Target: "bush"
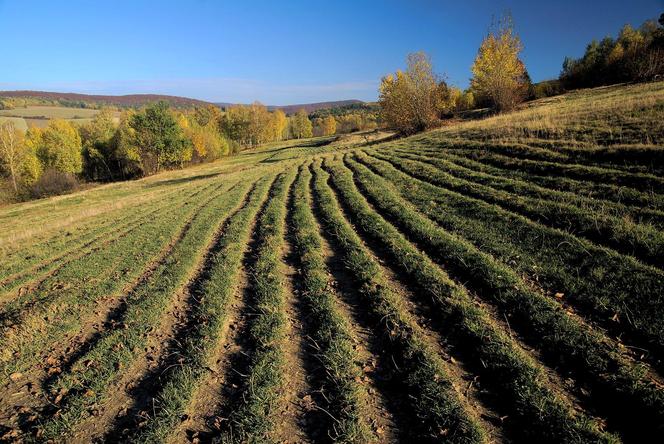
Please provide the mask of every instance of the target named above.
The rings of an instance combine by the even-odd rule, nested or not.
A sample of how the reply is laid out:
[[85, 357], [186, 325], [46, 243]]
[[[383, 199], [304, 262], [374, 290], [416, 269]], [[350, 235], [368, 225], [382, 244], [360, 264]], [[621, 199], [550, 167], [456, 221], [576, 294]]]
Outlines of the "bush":
[[62, 194], [76, 190], [78, 187], [78, 181], [74, 174], [62, 172], [52, 168], [48, 168], [34, 184], [31, 188], [30, 193], [33, 198], [38, 198]]

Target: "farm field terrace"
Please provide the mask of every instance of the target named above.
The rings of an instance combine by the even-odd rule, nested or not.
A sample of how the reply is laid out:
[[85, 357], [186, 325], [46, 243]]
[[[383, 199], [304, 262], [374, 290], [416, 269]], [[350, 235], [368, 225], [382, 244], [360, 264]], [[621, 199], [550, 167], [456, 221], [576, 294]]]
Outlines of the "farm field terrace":
[[277, 143], [216, 162], [130, 182], [115, 183], [77, 193], [0, 208], [0, 437], [7, 442], [467, 442], [645, 442], [664, 433], [664, 116], [663, 83], [590, 89], [535, 102], [511, 114], [459, 122], [427, 133], [388, 142], [326, 138]]

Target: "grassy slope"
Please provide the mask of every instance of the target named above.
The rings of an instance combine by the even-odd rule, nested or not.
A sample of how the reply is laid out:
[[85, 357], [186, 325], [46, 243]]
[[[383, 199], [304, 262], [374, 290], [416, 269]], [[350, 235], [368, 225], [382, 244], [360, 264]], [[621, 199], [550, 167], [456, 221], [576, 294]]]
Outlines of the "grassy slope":
[[[346, 266], [374, 323], [371, 333], [386, 338], [393, 383], [410, 392], [406, 412], [414, 422], [406, 436], [426, 441], [443, 432], [461, 443], [491, 440], [485, 421], [470, 410], [467, 390], [447, 372], [463, 365], [483, 396], [473, 400], [500, 414], [499, 427], [509, 439], [536, 435], [579, 442], [642, 438], [655, 431], [664, 417], [662, 315], [656, 291], [664, 286], [661, 256], [664, 197], [664, 168], [664, 82], [581, 91], [528, 104], [514, 113], [455, 124], [410, 138], [364, 147], [361, 140], [336, 142], [328, 138], [277, 143], [224, 160], [130, 182], [109, 184], [74, 194], [0, 207], [0, 344], [4, 344], [0, 365], [7, 382], [0, 387], [0, 426], [15, 427], [1, 412], [11, 408], [13, 384], [28, 377], [61, 411], [57, 417], [47, 408], [38, 419], [46, 436], [79, 432], [84, 418], [106, 413], [106, 402], [125, 373], [146, 359], [142, 348], [170, 315], [165, 309], [189, 285], [193, 300], [184, 299], [188, 342], [163, 349], [183, 359], [163, 374], [152, 414], [135, 436], [160, 441], [176, 428], [205, 375], [208, 355], [221, 341], [227, 303], [244, 246], [253, 231], [262, 246], [250, 278], [259, 315], [251, 320], [250, 340], [254, 343], [249, 378], [259, 385], [241, 385], [241, 401], [225, 430], [234, 436], [269, 437], [279, 422], [278, 410], [265, 407], [264, 400], [284, 401], [280, 388], [288, 370], [283, 364], [283, 258], [278, 254], [286, 236], [291, 236], [302, 268], [298, 274], [326, 379], [320, 383], [339, 404], [321, 405], [334, 418], [323, 433], [338, 441], [365, 442], [376, 438], [361, 415], [365, 396], [343, 318], [339, 318], [318, 238], [322, 233]], [[42, 387], [47, 358], [79, 346], [72, 338], [89, 327], [110, 294], [127, 302], [116, 324], [101, 325], [101, 338]], [[438, 332], [452, 348], [453, 360], [424, 340], [436, 323], [414, 321], [411, 303], [431, 306], [431, 313], [446, 326]], [[418, 297], [407, 305], [392, 288], [387, 267], [397, 272]], [[238, 211], [254, 182], [261, 189]], [[168, 368], [171, 358], [163, 355], [158, 364]], [[228, 238], [214, 238], [222, 225]], [[417, 319], [428, 320], [424, 310]]]

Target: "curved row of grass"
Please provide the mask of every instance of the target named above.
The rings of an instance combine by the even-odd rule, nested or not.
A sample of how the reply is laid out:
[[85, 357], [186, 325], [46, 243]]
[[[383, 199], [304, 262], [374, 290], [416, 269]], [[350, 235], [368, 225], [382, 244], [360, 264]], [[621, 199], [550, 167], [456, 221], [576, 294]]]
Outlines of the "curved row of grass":
[[[664, 319], [660, 315], [664, 307], [664, 272], [641, 263], [628, 256], [621, 255], [559, 230], [550, 228], [486, 202], [416, 178], [397, 168], [400, 162], [363, 156], [360, 160], [374, 170], [396, 184], [404, 195], [444, 228], [472, 241], [475, 245], [497, 257], [551, 293], [562, 293], [565, 299], [596, 321], [617, 331], [629, 332], [642, 345], [652, 348], [656, 358], [664, 345]], [[614, 323], [611, 318], [620, 320], [619, 324]]]
[[454, 388], [441, 359], [427, 343], [413, 319], [409, 317], [402, 298], [394, 292], [381, 267], [367, 251], [361, 239], [345, 218], [328, 183], [328, 174], [316, 164], [313, 169], [314, 204], [318, 210], [320, 221], [333, 243], [337, 245], [349, 271], [374, 320], [380, 323], [381, 333], [389, 344], [399, 383], [409, 395], [407, 399], [409, 411], [404, 413], [415, 418], [412, 423], [412, 429], [408, 431], [411, 439], [434, 443], [444, 437], [452, 443], [478, 443], [487, 441], [486, 431], [464, 405]]
[[[108, 238], [110, 234], [121, 231], [137, 222], [146, 218], [172, 201], [175, 195], [188, 191], [201, 192], [202, 188], [213, 186], [214, 182], [193, 187], [189, 185], [180, 186], [172, 190], [162, 190], [159, 194], [159, 198], [126, 208], [122, 207], [100, 216], [95, 216], [84, 223], [68, 226], [60, 231], [58, 236], [35, 242], [17, 242], [13, 249], [5, 248], [0, 255], [0, 296], [16, 287], [15, 282], [20, 279], [22, 284], [29, 278], [33, 278], [36, 273], [51, 269], [59, 262], [74, 252], [79, 252], [94, 243]], [[9, 284], [13, 284], [11, 288], [7, 288]]]
[[660, 171], [661, 163], [664, 159], [664, 150], [660, 147], [648, 145], [620, 145], [587, 147], [589, 146], [574, 146], [574, 141], [568, 141], [535, 139], [529, 140], [525, 143], [509, 143], [502, 142], [496, 145], [495, 140], [484, 141], [461, 139], [440, 140], [439, 146], [463, 148], [488, 151], [506, 155], [517, 158], [539, 161], [547, 161], [565, 164], [580, 164], [647, 174]]
[[282, 390], [286, 375], [284, 351], [287, 323], [285, 302], [284, 275], [282, 264], [285, 230], [286, 203], [288, 191], [295, 177], [296, 169], [291, 167], [277, 177], [270, 192], [268, 200], [258, 221], [256, 229], [257, 236], [256, 261], [251, 270], [251, 290], [254, 296], [251, 305], [255, 313], [251, 320], [248, 333], [250, 342], [254, 345], [250, 358], [248, 373], [239, 402], [232, 411], [229, 418], [228, 429], [224, 433], [224, 440], [232, 442], [271, 442], [278, 423], [278, 414], [282, 409], [285, 398]]
[[[520, 180], [549, 189], [569, 192], [592, 199], [599, 199], [642, 208], [644, 212], [650, 209], [658, 214], [664, 211], [664, 195], [643, 192], [633, 188], [608, 183], [600, 183], [578, 179], [574, 179], [558, 176], [550, 176], [534, 174], [509, 168], [489, 164], [460, 155], [456, 154], [451, 150], [446, 150], [444, 156], [458, 164], [474, 170], [508, 178]], [[429, 157], [439, 157], [443, 155], [441, 151], [417, 151]], [[412, 146], [408, 151], [412, 153]]]
[[220, 237], [199, 284], [194, 288], [192, 296], [195, 303], [192, 309], [190, 322], [191, 328], [177, 346], [178, 365], [170, 367], [159, 375], [161, 387], [154, 396], [155, 400], [153, 410], [148, 422], [131, 437], [132, 441], [144, 443], [163, 443], [171, 436], [189, 407], [198, 386], [209, 373], [215, 348], [218, 344], [228, 315], [227, 310], [235, 291], [244, 252], [249, 241], [253, 221], [264, 202], [271, 182], [266, 176], [257, 183], [246, 204], [235, 213], [224, 225], [222, 236]]
[[576, 236], [580, 236], [599, 244], [612, 248], [621, 253], [633, 256], [649, 264], [664, 268], [664, 231], [648, 225], [634, 223], [622, 218], [579, 207], [576, 205], [556, 202], [539, 198], [526, 197], [521, 193], [506, 192], [477, 182], [475, 178], [459, 178], [460, 172], [444, 160], [413, 160], [411, 155], [392, 155], [371, 153], [383, 160], [387, 160], [400, 169], [412, 176], [456, 192], [482, 200], [522, 215], [545, 225], [567, 231]]
[[359, 382], [362, 375], [358, 355], [354, 348], [353, 337], [347, 321], [336, 306], [336, 297], [330, 286], [330, 280], [325, 260], [319, 229], [311, 208], [310, 183], [312, 176], [308, 167], [301, 166], [291, 192], [291, 201], [290, 224], [292, 228], [293, 243], [299, 260], [302, 285], [301, 294], [306, 303], [306, 312], [312, 327], [312, 338], [320, 351], [315, 355], [320, 360], [325, 372], [324, 391], [326, 403], [325, 409], [335, 418], [334, 423], [329, 423], [326, 429], [334, 442], [356, 443], [376, 440], [369, 427], [366, 412], [366, 391]]
[[15, 324], [8, 323], [3, 329], [0, 339], [0, 371], [7, 374], [25, 370], [43, 357], [43, 352], [49, 350], [49, 345], [65, 339], [68, 335], [79, 331], [102, 299], [121, 294], [124, 288], [131, 285], [163, 255], [178, 238], [188, 222], [199, 209], [228, 188], [226, 183], [218, 183], [212, 191], [212, 196], [200, 195], [193, 202], [187, 194], [157, 217], [137, 226], [126, 235], [117, 239], [105, 247], [69, 263], [44, 282], [29, 296], [31, 301], [28, 305], [22, 297], [4, 307], [3, 314], [16, 314]]
[[[189, 205], [191, 201], [196, 202], [197, 196], [201, 199], [205, 198], [204, 193], [208, 193], [212, 190], [216, 191], [223, 184], [216, 182], [193, 188], [184, 188], [165, 196], [163, 202], [143, 208], [138, 211], [138, 217], [129, 217], [114, 222], [115, 229], [105, 231], [84, 243], [64, 252], [58, 250], [58, 241], [53, 247], [49, 246], [42, 251], [49, 250], [54, 256], [24, 271], [15, 274], [4, 280], [0, 287], [0, 301], [6, 301], [0, 308], [0, 323], [4, 325], [13, 319], [12, 313], [16, 308], [33, 301], [35, 290], [39, 289], [37, 284], [44, 284], [45, 279], [57, 279], [57, 275], [60, 269], [128, 235], [145, 224], [158, 218], [168, 212], [170, 208]], [[39, 255], [39, 250], [35, 253], [31, 248], [27, 248], [26, 258]], [[60, 237], [65, 240], [69, 237], [66, 232]], [[23, 284], [27, 284], [21, 291], [16, 292]]]
[[[387, 216], [434, 259], [486, 300], [498, 306], [509, 318], [510, 325], [522, 333], [527, 342], [538, 348], [546, 361], [568, 372], [592, 388], [595, 398], [607, 400], [603, 408], [631, 434], [647, 433], [664, 419], [664, 392], [645, 376], [646, 368], [623, 359], [613, 345], [605, 341], [603, 337], [571, 317], [554, 301], [527, 288], [513, 271], [463, 238], [447, 232], [415, 209], [420, 207], [419, 202], [431, 201], [432, 197], [424, 188], [414, 187], [414, 183], [406, 181], [402, 186], [396, 186], [397, 180], [386, 173], [389, 182], [374, 173], [364, 165], [349, 159], [348, 163], [361, 189], [376, 207]], [[399, 193], [413, 202], [409, 203]], [[431, 212], [422, 210], [429, 217]], [[369, 158], [361, 157], [362, 162]]]
[[620, 218], [628, 220], [633, 224], [651, 224], [658, 227], [664, 227], [664, 212], [645, 208], [641, 205], [637, 206], [630, 206], [610, 200], [587, 197], [578, 193], [555, 189], [546, 188], [518, 177], [510, 177], [485, 171], [482, 165], [477, 162], [449, 154], [443, 157], [433, 156], [419, 153], [414, 150], [393, 150], [396, 156], [430, 164], [458, 178], [463, 179], [509, 193], [528, 198], [530, 204], [545, 201], [547, 206], [552, 204], [561, 209], [562, 215], [572, 211], [571, 223], [559, 224], [565, 228], [574, 226], [574, 220], [579, 212], [584, 212], [580, 215], [586, 219], [590, 212], [596, 219], [611, 218]]
[[52, 396], [64, 395], [58, 413], [44, 423], [41, 431], [44, 439], [62, 439], [70, 434], [73, 428], [91, 414], [91, 406], [102, 405], [114, 391], [123, 374], [144, 351], [150, 337], [150, 332], [159, 327], [161, 318], [171, 304], [175, 294], [183, 290], [196, 271], [197, 265], [201, 263], [216, 233], [227, 215], [241, 204], [251, 182], [246, 181], [222, 194], [216, 194], [187, 225], [180, 240], [151, 276], [126, 297], [127, 308], [120, 322], [120, 327], [106, 330], [92, 348], [77, 359], [68, 372], [61, 375], [51, 387]]
[[500, 153], [500, 145], [493, 149], [478, 149], [456, 148], [452, 147], [442, 147], [437, 152], [447, 151], [476, 160], [503, 168], [509, 168], [537, 175], [559, 176], [601, 183], [607, 183], [634, 188], [639, 191], [646, 191], [661, 194], [664, 187], [664, 178], [650, 174], [628, 172], [613, 168], [607, 168], [590, 165], [564, 164], [549, 161], [514, 158]]
[[[463, 288], [457, 285], [423, 253], [415, 247], [393, 226], [372, 209], [354, 184], [351, 172], [339, 162], [326, 162], [332, 181], [357, 228], [381, 244], [401, 271], [411, 278], [427, 296], [433, 299], [435, 312], [443, 326], [447, 327], [446, 335], [454, 338], [456, 342], [463, 345], [463, 352], [467, 359], [480, 375], [483, 386], [488, 386], [500, 396], [502, 407], [511, 418], [512, 428], [516, 434], [524, 433], [523, 439], [537, 438], [540, 442], [587, 441], [615, 441], [614, 437], [600, 431], [599, 426], [583, 414], [577, 412], [544, 383], [546, 377], [542, 369], [503, 331], [494, 325], [489, 315], [476, 305]], [[376, 195], [389, 195], [383, 187], [374, 189]], [[405, 215], [404, 208], [392, 208]]]

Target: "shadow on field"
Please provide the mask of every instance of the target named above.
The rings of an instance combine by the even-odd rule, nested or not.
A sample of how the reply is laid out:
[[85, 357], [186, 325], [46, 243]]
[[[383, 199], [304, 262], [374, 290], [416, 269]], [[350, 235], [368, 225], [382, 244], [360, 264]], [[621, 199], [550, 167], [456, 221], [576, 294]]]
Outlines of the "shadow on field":
[[221, 175], [221, 173], [206, 173], [208, 174], [203, 174], [172, 179], [168, 179], [155, 182], [146, 185], [147, 188], [151, 188], [161, 186], [165, 186], [181, 184], [202, 180], [214, 177]]

